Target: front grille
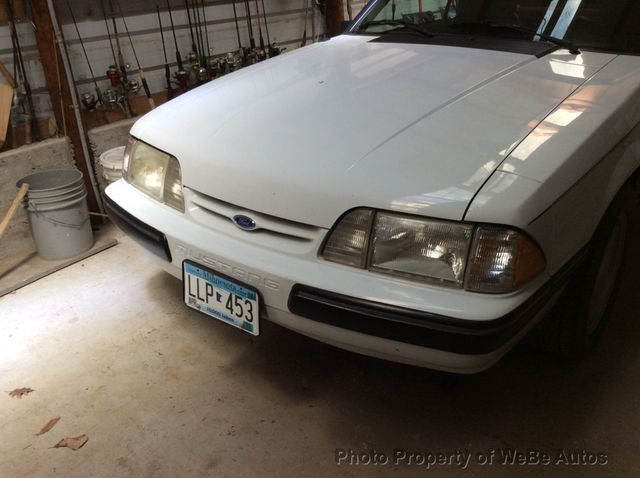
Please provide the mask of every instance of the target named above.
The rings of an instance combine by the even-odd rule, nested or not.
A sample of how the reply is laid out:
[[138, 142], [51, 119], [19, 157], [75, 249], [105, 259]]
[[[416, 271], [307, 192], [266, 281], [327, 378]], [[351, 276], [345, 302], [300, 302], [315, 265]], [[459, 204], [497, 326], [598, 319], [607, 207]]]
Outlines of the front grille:
[[[265, 234], [273, 238], [290, 242], [307, 243], [315, 243], [320, 239], [324, 230], [320, 228], [246, 209], [192, 190], [187, 190], [187, 197], [189, 213], [197, 221], [208, 227], [223, 231], [232, 231], [246, 239], [259, 237]], [[234, 225], [233, 218], [237, 215], [246, 215], [255, 221], [257, 227], [252, 231], [244, 231]]]

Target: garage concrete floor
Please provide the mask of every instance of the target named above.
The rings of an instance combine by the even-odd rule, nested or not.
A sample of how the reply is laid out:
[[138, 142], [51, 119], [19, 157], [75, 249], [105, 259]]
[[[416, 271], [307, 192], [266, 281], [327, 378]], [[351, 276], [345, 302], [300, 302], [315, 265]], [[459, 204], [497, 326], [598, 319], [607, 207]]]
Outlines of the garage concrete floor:
[[[623, 290], [615, 308], [615, 319], [597, 350], [578, 367], [565, 365], [521, 346], [488, 373], [457, 377], [354, 355], [316, 342], [266, 322], [258, 339], [192, 311], [181, 304], [181, 282], [160, 271], [128, 238], [118, 236], [122, 244], [0, 299], [0, 474], [7, 477], [66, 476], [70, 477], [307, 476], [423, 475], [427, 468], [417, 462], [393, 464], [394, 448], [410, 452], [471, 452], [468, 476], [539, 476], [549, 474], [585, 476], [640, 476], [639, 440], [640, 414], [640, 329], [637, 325], [640, 298], [633, 272], [640, 262], [635, 256], [628, 265]], [[534, 466], [478, 465], [478, 455], [494, 448], [499, 456], [505, 448], [534, 449], [552, 454], [585, 450], [606, 453], [607, 466]], [[386, 454], [388, 465], [335, 465], [335, 449], [374, 450]], [[51, 447], [63, 437], [87, 434], [90, 441], [78, 451]], [[435, 476], [460, 476], [460, 465], [433, 466]], [[7, 391], [25, 386], [36, 390], [22, 399], [10, 398]], [[43, 436], [34, 436], [48, 420], [56, 416], [62, 420]]]

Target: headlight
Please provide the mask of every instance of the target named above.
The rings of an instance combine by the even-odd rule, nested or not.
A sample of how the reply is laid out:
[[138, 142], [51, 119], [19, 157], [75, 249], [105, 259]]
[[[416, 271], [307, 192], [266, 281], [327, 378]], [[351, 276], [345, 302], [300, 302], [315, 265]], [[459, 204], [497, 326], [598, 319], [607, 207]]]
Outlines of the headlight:
[[413, 216], [357, 208], [345, 215], [332, 230], [321, 253], [326, 260], [373, 271], [400, 276], [415, 280], [437, 283], [483, 293], [507, 293], [516, 290], [541, 273], [545, 267], [544, 257], [538, 246], [523, 233], [507, 228], [488, 226], [475, 226], [471, 224], [426, 219]]
[[123, 176], [126, 181], [155, 199], [179, 211], [184, 213], [184, 202], [180, 166], [176, 158], [135, 139], [131, 139], [126, 146], [123, 163]]
[[333, 230], [331, 235], [324, 248], [324, 255], [327, 260], [361, 268], [365, 267], [371, 226], [375, 211], [366, 209], [357, 209], [344, 216]]
[[470, 240], [473, 230], [472, 226], [438, 221], [429, 221], [384, 213], [377, 213], [373, 232], [373, 243], [370, 267], [373, 270], [460, 286], [463, 282]]
[[545, 269], [545, 259], [538, 246], [523, 233], [509, 229], [485, 226], [479, 226], [476, 231], [472, 248], [474, 252], [473, 257], [469, 264], [466, 280], [466, 288], [473, 291], [489, 293], [503, 293], [512, 291], [517, 289], [539, 275]]

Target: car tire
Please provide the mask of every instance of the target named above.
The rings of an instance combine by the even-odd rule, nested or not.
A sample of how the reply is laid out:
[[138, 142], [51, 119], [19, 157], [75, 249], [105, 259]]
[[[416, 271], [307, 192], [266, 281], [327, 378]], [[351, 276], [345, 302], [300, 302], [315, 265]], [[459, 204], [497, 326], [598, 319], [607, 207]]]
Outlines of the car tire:
[[597, 342], [611, 314], [612, 306], [617, 295], [619, 281], [623, 267], [629, 229], [636, 209], [633, 190], [630, 186], [625, 186], [615, 198], [600, 223], [587, 249], [584, 262], [578, 269], [566, 288], [555, 307], [534, 331], [531, 343], [537, 348], [556, 353], [566, 358], [578, 358], [591, 350]]

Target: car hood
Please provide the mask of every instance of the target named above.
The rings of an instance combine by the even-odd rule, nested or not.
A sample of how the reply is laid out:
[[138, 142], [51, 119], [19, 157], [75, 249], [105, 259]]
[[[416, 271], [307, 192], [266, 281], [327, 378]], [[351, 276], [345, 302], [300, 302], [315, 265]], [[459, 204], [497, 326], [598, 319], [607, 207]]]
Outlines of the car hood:
[[366, 206], [455, 220], [462, 219], [473, 196], [514, 147], [561, 102], [611, 59], [610, 55], [587, 52], [577, 57], [561, 51], [540, 58], [514, 53], [434, 45], [370, 42], [371, 37], [347, 35], [291, 52], [221, 78], [181, 96], [144, 116], [132, 127], [132, 135], [179, 158], [184, 186], [245, 209], [320, 227], [330, 228], [339, 216], [353, 207]]

